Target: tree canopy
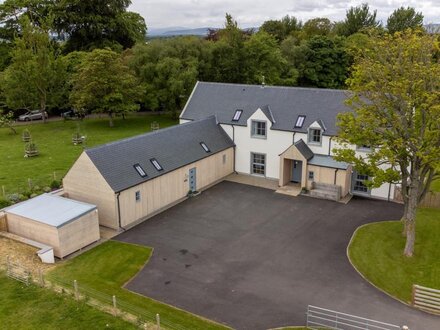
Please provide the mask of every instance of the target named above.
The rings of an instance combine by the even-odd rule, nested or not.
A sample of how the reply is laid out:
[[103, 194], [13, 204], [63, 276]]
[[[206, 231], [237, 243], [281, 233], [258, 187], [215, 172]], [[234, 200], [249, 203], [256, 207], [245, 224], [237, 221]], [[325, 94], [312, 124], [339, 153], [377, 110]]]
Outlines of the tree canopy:
[[394, 32], [404, 31], [409, 28], [412, 29], [422, 28], [423, 24], [423, 14], [420, 12], [416, 12], [414, 8], [410, 7], [404, 8], [406, 7], [401, 7], [395, 10], [394, 10], [387, 20], [387, 29], [389, 33], [396, 33]]
[[380, 26], [380, 22], [376, 18], [377, 14], [377, 10], [371, 11], [368, 3], [363, 3], [361, 6], [351, 7], [347, 10], [345, 19], [342, 23], [338, 25], [338, 29], [337, 33], [341, 35], [349, 36], [355, 33], [360, 32], [366, 29], [371, 28], [376, 28]]
[[[367, 184], [377, 187], [386, 182], [401, 182], [405, 211], [402, 219], [405, 223], [407, 240], [404, 252], [405, 256], [412, 256], [414, 251], [415, 233], [415, 216], [417, 207], [427, 191], [440, 166], [440, 78], [439, 43], [435, 36], [426, 35], [409, 31], [374, 38], [367, 49], [357, 57], [353, 70], [353, 76], [347, 81], [352, 94], [348, 104], [355, 110], [338, 116], [339, 138], [344, 148], [335, 149], [337, 159], [353, 163], [359, 172], [370, 175], [372, 179]], [[353, 149], [348, 148], [346, 144], [371, 146], [368, 158], [357, 155]]]

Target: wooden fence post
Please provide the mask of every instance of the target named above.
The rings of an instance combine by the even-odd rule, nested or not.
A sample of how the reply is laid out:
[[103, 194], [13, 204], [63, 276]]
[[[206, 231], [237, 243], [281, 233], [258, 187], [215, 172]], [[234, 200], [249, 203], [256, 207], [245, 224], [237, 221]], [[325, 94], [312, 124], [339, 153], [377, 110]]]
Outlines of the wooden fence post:
[[3, 184], [2, 186], [2, 193], [4, 198], [6, 198], [5, 186]]
[[156, 317], [157, 329], [160, 330], [161, 326], [160, 325], [160, 315], [158, 314], [156, 314]]
[[117, 314], [117, 303], [116, 296], [114, 295], [112, 296], [113, 308], [113, 313], [115, 317]]
[[79, 295], [78, 288], [77, 280], [74, 280], [74, 290], [75, 298], [78, 302], [79, 299]]

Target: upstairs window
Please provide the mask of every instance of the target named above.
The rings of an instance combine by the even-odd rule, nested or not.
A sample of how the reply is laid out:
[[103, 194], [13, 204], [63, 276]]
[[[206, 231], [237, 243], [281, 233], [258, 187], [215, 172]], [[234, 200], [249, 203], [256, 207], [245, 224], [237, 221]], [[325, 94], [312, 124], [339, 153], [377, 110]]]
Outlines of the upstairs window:
[[308, 137], [308, 143], [315, 144], [321, 144], [322, 142], [322, 131], [319, 129], [310, 128], [309, 130]]
[[357, 150], [366, 152], [371, 150], [371, 146], [364, 144], [360, 145], [357, 145], [356, 148]]
[[205, 152], [209, 153], [210, 151], [210, 150], [207, 145], [203, 142], [200, 142], [201, 147], [205, 150]]
[[266, 122], [264, 121], [252, 121], [251, 130], [251, 135], [252, 137], [261, 138], [266, 138], [267, 133], [266, 126]]
[[236, 111], [233, 117], [232, 121], [239, 121], [240, 118], [242, 114], [243, 110], [240, 109], [236, 110]]
[[302, 128], [303, 125], [305, 120], [306, 116], [302, 115], [299, 115], [295, 124], [294, 128]]
[[155, 158], [151, 158], [153, 159], [150, 159], [150, 161], [152, 164], [156, 169], [156, 170], [161, 171], [163, 170], [163, 168]]
[[141, 177], [146, 177], [147, 175], [143, 168], [142, 168], [140, 164], [135, 164], [134, 167], [138, 173]]

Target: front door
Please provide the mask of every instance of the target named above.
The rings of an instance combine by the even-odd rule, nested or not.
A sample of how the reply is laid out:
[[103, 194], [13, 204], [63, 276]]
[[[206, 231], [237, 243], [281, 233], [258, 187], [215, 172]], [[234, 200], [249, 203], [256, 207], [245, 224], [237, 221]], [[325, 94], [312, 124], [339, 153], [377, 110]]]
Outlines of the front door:
[[191, 192], [195, 192], [197, 190], [196, 187], [196, 168], [191, 168], [189, 171], [189, 189]]
[[292, 163], [292, 176], [291, 181], [297, 183], [301, 183], [302, 173], [302, 161], [293, 160]]

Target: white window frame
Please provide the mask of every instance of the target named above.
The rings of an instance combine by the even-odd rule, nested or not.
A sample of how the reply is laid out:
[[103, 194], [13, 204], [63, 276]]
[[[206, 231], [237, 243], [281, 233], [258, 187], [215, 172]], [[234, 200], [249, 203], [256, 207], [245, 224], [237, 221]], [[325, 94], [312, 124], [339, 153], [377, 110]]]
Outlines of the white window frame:
[[163, 168], [157, 160], [158, 159], [153, 158], [151, 159], [150, 160], [150, 161], [154, 167], [155, 167], [157, 171], [162, 171], [163, 169]]
[[[261, 120], [252, 120], [251, 123], [251, 136], [252, 138], [267, 139], [267, 121]], [[258, 127], [259, 124], [264, 124], [264, 136], [263, 134], [259, 134], [259, 130], [261, 130], [263, 129]]]
[[[322, 133], [323, 132], [322, 129], [318, 128], [312, 128], [314, 127], [310, 128], [309, 127], [308, 134], [308, 143], [314, 145], [322, 145], [323, 136]], [[315, 137], [314, 132], [317, 132], [315, 131], [319, 131], [319, 142], [313, 140], [312, 137]]]
[[133, 166], [139, 175], [144, 178], [145, 177], [147, 177], [147, 174], [145, 170], [144, 170], [140, 164], [137, 164], [133, 165]]
[[302, 128], [304, 124], [306, 116], [304, 115], [298, 115], [294, 128]]
[[[266, 170], [267, 158], [266, 154], [254, 152], [251, 152], [250, 157], [250, 171], [252, 175], [265, 176], [266, 174]], [[254, 157], [256, 156], [262, 156], [263, 162], [256, 162]], [[262, 173], [256, 172], [254, 166], [262, 168]]]
[[201, 147], [203, 148], [206, 153], [212, 152], [211, 151], [209, 148], [206, 144], [207, 143], [201, 142], [200, 143]]

